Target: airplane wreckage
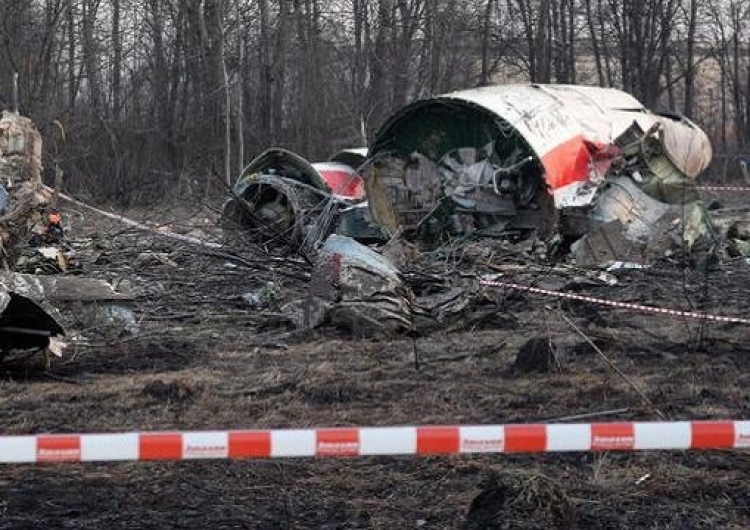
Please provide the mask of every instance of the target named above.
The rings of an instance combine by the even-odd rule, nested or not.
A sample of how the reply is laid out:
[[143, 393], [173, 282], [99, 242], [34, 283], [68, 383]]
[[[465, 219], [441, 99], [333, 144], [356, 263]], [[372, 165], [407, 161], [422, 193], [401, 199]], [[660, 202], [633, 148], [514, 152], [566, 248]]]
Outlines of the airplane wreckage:
[[[687, 118], [652, 113], [630, 96], [617, 90], [576, 86], [490, 86], [417, 101], [399, 110], [381, 127], [368, 149], [348, 149], [325, 162], [313, 163], [284, 149], [270, 149], [255, 159], [243, 171], [222, 211], [226, 235], [239, 233], [263, 244], [299, 252], [315, 265], [307, 297], [282, 309], [297, 326], [309, 329], [328, 322], [375, 333], [414, 329], [418, 317], [460, 310], [466, 303], [456, 291], [417, 293], [405, 282], [401, 269], [419, 255], [471, 241], [501, 248], [522, 248], [531, 259], [571, 261], [578, 266], [594, 267], [617, 263], [645, 266], [664, 256], [710, 254], [717, 239], [694, 183], [711, 159], [711, 146], [705, 134]], [[135, 322], [129, 307], [132, 297], [117, 292], [107, 283], [83, 277], [17, 273], [30, 246], [47, 260], [62, 259], [59, 246], [45, 244], [50, 232], [38, 231], [46, 216], [48, 229], [59, 225], [59, 215], [49, 207], [54, 194], [41, 182], [41, 138], [30, 120], [6, 111], [0, 120], [0, 238], [4, 271], [0, 272], [0, 361], [39, 352], [60, 355], [64, 330], [115, 326], [132, 331]]]
[[[42, 183], [41, 173], [42, 138], [29, 119], [12, 112], [3, 112], [0, 122], [0, 243], [2, 266], [0, 273], [0, 361], [39, 359], [49, 361], [50, 355], [60, 356], [65, 346], [63, 339], [67, 327], [95, 327], [100, 329], [127, 314], [131, 296], [117, 292], [108, 284], [101, 280], [80, 277], [25, 274], [13, 271], [25, 260], [24, 254], [30, 250], [43, 261], [49, 259], [55, 262], [64, 259], [58, 245], [52, 245], [50, 239], [58, 239], [61, 228], [56, 210], [49, 208], [54, 193]], [[45, 214], [54, 221], [54, 226], [46, 226]]]
[[365, 245], [399, 242], [427, 252], [452, 242], [474, 240], [525, 245], [533, 258], [565, 260], [579, 267], [605, 267], [615, 263], [643, 267], [663, 257], [710, 255], [717, 239], [694, 182], [711, 161], [712, 151], [707, 135], [686, 117], [651, 112], [633, 97], [616, 89], [559, 85], [514, 85], [477, 88], [417, 101], [396, 112], [377, 133], [368, 150], [350, 150], [325, 163], [311, 163], [285, 149], [268, 149], [244, 169], [223, 209], [225, 229], [231, 234], [238, 230], [268, 245], [278, 245], [298, 251], [316, 263], [309, 298], [296, 309], [298, 325], [313, 327], [328, 319], [381, 329], [409, 329], [415, 300], [399, 276], [397, 263]]

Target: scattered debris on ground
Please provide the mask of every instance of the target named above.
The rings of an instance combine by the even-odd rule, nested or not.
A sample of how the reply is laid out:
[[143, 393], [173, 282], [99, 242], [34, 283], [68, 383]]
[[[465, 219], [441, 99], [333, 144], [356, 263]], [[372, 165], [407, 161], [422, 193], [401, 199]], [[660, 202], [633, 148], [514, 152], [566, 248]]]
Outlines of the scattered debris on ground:
[[[366, 197], [348, 198], [310, 178], [308, 163], [278, 152], [265, 156], [269, 166], [246, 170], [242, 186], [258, 185], [257, 193], [232, 197], [241, 226], [231, 229], [208, 208], [185, 204], [117, 216], [62, 197], [58, 207], [65, 233], [60, 248], [75, 267], [47, 267], [31, 258], [26, 274], [4, 273], [0, 301], [22, 296], [40, 307], [48, 329], [65, 330], [68, 352], [41, 371], [4, 362], [0, 391], [0, 417], [6, 434], [424, 424], [464, 424], [748, 418], [750, 327], [738, 324], [640, 313], [573, 300], [541, 298], [523, 290], [485, 287], [479, 279], [492, 273], [512, 283], [630, 303], [727, 316], [746, 316], [750, 288], [750, 265], [743, 255], [726, 251], [726, 233], [742, 241], [742, 196], [721, 197], [723, 220], [707, 234], [703, 206], [696, 206], [676, 233], [672, 207], [688, 212], [700, 197], [691, 193], [670, 199], [673, 190], [690, 191], [697, 165], [680, 166], [662, 156], [669, 136], [642, 123], [641, 132], [623, 140], [620, 154], [579, 142], [571, 148], [607, 166], [606, 177], [596, 182], [580, 237], [562, 237], [558, 195], [545, 196], [538, 166], [549, 162], [532, 143], [513, 155], [524, 136], [507, 128], [506, 156], [498, 162], [484, 135], [434, 151], [409, 145], [394, 164], [364, 166]], [[457, 456], [424, 459], [375, 457], [352, 460], [230, 461], [9, 468], [0, 483], [0, 526], [100, 528], [110, 526], [286, 528], [682, 528], [748, 527], [744, 482], [750, 466], [741, 452], [691, 452]], [[479, 120], [491, 129], [501, 123], [481, 106], [448, 99], [414, 108], [393, 120], [396, 144], [422, 130], [409, 116], [472, 126]], [[661, 208], [648, 229], [664, 224], [665, 241], [680, 251], [649, 253], [656, 241], [643, 246], [639, 208], [649, 211], [656, 200]], [[398, 180], [384, 180], [381, 196], [372, 182], [394, 166], [412, 181], [440, 183], [439, 189], [416, 185], [410, 197], [389, 192]], [[636, 197], [628, 216], [591, 220], [592, 212], [624, 196]], [[716, 240], [715, 260], [692, 260], [708, 235]], [[582, 259], [575, 259], [573, 242], [589, 236]], [[293, 159], [281, 184], [270, 171]], [[623, 255], [610, 249], [616, 236], [632, 249]], [[273, 241], [292, 227], [295, 243]], [[406, 203], [419, 205], [419, 213], [399, 209]], [[157, 219], [165, 230], [136, 219]], [[298, 224], [296, 206], [309, 213]], [[584, 193], [587, 181], [570, 182]], [[356, 157], [331, 163], [360, 164]], [[471, 106], [471, 120], [459, 117]]]
[[365, 159], [355, 158], [358, 169], [337, 162], [313, 164], [288, 151], [273, 148], [256, 158], [243, 172], [223, 210], [225, 234], [251, 237], [258, 243], [280, 247], [317, 264], [304, 318], [292, 317], [302, 329], [328, 323], [332, 303], [346, 309], [337, 313], [366, 329], [382, 328], [365, 324], [371, 315], [399, 311], [401, 331], [415, 331], [423, 324], [445, 321], [445, 304], [452, 301], [453, 321], [466, 317], [466, 309], [476, 310], [486, 295], [472, 290], [470, 281], [453, 281], [448, 288], [415, 293], [406, 284], [397, 310], [392, 296], [370, 297], [366, 312], [354, 310], [351, 294], [345, 304], [336, 285], [322, 296], [314, 291], [338, 282], [338, 278], [362, 273], [344, 254], [324, 250], [341, 237], [349, 237], [380, 252], [384, 258], [372, 257], [394, 278], [427, 270], [450, 248], [460, 249], [465, 264], [500, 254], [521, 255], [524, 263], [583, 270], [653, 266], [664, 260], [686, 260], [697, 266], [707, 266], [720, 255], [743, 256], [748, 247], [748, 232], [737, 218], [714, 229], [695, 182], [711, 161], [711, 146], [704, 132], [685, 117], [652, 113], [629, 95], [613, 89], [551, 85], [486, 87], [417, 101], [394, 114], [377, 133]]
[[[348, 328], [328, 325], [311, 330], [297, 329], [281, 308], [307, 299], [315, 265], [300, 257], [271, 253], [254, 243], [221, 250], [200, 247], [144, 231], [126, 230], [113, 219], [76, 216], [64, 202], [60, 210], [71, 223], [68, 235], [88, 276], [129, 287], [139, 332], [133, 335], [72, 341], [70, 354], [51, 365], [50, 377], [8, 367], [0, 389], [0, 416], [7, 434], [369, 425], [547, 422], [658, 420], [654, 407], [670, 419], [743, 418], [750, 412], [750, 394], [746, 393], [750, 331], [744, 326], [637, 314], [626, 310], [541, 298], [514, 291], [480, 287], [476, 277], [499, 270], [513, 282], [626, 301], [730, 315], [745, 315], [750, 286], [750, 266], [742, 260], [723, 260], [707, 273], [666, 259], [648, 268], [621, 268], [606, 274], [563, 264], [545, 265], [509, 244], [491, 250], [471, 242], [445, 246], [400, 264], [402, 281], [426, 307], [415, 313], [415, 333], [360, 338]], [[327, 460], [158, 463], [9, 468], [0, 500], [6, 506], [0, 520], [9, 526], [51, 526], [63, 521], [82, 529], [148, 523], [162, 527], [229, 527], [370, 528], [375, 527], [472, 528], [501, 518], [511, 527], [546, 527], [545, 518], [561, 510], [572, 516], [578, 528], [630, 528], [642, 526], [713, 528], [750, 525], [742, 485], [749, 468], [739, 452], [662, 453], [575, 454]], [[519, 374], [512, 367], [530, 339], [538, 337], [536, 346], [554, 343], [555, 369]], [[530, 489], [501, 476], [494, 485], [486, 481], [490, 472], [540, 478]], [[210, 214], [183, 207], [173, 213], [174, 225]], [[573, 321], [614, 363], [613, 369], [562, 317]], [[272, 292], [261, 306], [249, 306], [244, 294]], [[506, 484], [506, 504], [480, 502], [497, 497]], [[538, 501], [544, 509], [530, 516], [527, 510]], [[39, 498], [55, 498], [55, 503], [38, 503]]]
[[66, 329], [92, 331], [104, 336], [137, 331], [137, 324], [127, 303], [132, 297], [116, 292], [102, 280], [57, 275], [74, 270], [77, 265], [74, 248], [67, 243], [61, 213], [50, 203], [55, 194], [43, 184], [41, 177], [42, 138], [30, 120], [15, 113], [3, 112], [0, 122], [0, 258], [3, 270], [0, 274], [0, 362], [43, 357], [45, 367], [52, 356], [61, 357], [65, 344], [62, 339]]

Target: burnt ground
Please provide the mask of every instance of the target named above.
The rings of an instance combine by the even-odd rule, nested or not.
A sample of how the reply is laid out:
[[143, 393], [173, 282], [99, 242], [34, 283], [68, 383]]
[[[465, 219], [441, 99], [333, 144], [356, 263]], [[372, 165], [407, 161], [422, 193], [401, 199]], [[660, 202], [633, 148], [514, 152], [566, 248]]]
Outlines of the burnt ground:
[[[312, 333], [298, 333], [279, 310], [284, 302], [302, 298], [311, 267], [295, 257], [273, 257], [248, 245], [228, 253], [209, 251], [132, 231], [114, 223], [70, 208], [65, 211], [86, 272], [95, 277], [126, 282], [138, 296], [135, 307], [141, 333], [112, 338], [89, 330], [49, 372], [4, 366], [0, 383], [0, 422], [4, 434], [331, 426], [500, 423], [574, 420], [576, 415], [593, 415], [576, 421], [731, 419], [750, 418], [750, 327], [644, 314], [477, 286], [471, 274], [499, 267], [514, 281], [648, 304], [748, 317], [750, 263], [726, 259], [708, 274], [668, 261], [648, 271], [621, 271], [614, 287], [577, 272], [521, 266], [511, 251], [469, 260], [457, 251], [409, 278], [421, 290], [463, 284], [473, 301], [439, 330], [387, 339], [359, 338], [350, 331], [322, 329]], [[750, 527], [749, 454], [741, 451], [674, 452], [362, 458], [358, 459], [88, 464], [2, 467], [0, 471], [0, 528], [373, 528], [745, 528]], [[196, 226], [215, 237], [211, 213], [181, 209], [170, 226], [180, 232]], [[272, 282], [277, 294], [262, 308], [250, 308], [241, 296]]]

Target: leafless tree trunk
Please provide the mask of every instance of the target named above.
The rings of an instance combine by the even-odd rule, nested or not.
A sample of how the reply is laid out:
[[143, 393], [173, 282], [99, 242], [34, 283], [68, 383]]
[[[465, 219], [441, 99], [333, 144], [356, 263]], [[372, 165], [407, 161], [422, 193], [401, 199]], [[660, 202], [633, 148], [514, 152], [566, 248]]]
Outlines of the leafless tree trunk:
[[67, 8], [66, 16], [67, 28], [67, 49], [68, 89], [68, 108], [72, 111], [76, 106], [76, 102], [78, 86], [78, 78], [76, 74], [76, 25], [75, 18], [76, 16], [75, 3], [69, 2]]
[[527, 47], [530, 80], [534, 83], [550, 83], [552, 70], [551, 30], [551, 0], [514, 0], [520, 15]]
[[369, 22], [368, 10], [369, 6], [368, 0], [352, 0], [354, 35], [354, 51], [351, 77], [352, 81], [351, 96], [355, 111], [354, 115], [358, 116], [363, 138], [360, 140], [366, 144], [367, 138], [366, 124], [367, 118], [365, 108], [366, 78], [368, 66]]
[[220, 81], [219, 90], [223, 97], [223, 103], [220, 108], [224, 134], [224, 177], [227, 187], [231, 187], [232, 182], [231, 163], [231, 93], [224, 52], [224, 32], [223, 23], [224, 9], [222, 0], [205, 0], [205, 21], [209, 43], [210, 55], [212, 63], [212, 70]]
[[86, 77], [88, 84], [89, 101], [90, 107], [94, 112], [98, 112], [101, 108], [102, 104], [102, 94], [99, 75], [100, 69], [100, 63], [98, 55], [98, 46], [94, 36], [97, 13], [100, 5], [100, 0], [83, 0], [82, 4], [83, 10], [82, 14], [83, 44], [83, 59], [86, 69]]
[[112, 107], [112, 119], [119, 122], [121, 115], [121, 102], [122, 98], [121, 91], [122, 67], [122, 41], [120, 29], [121, 17], [121, 0], [112, 0], [112, 23], [111, 36], [113, 52], [113, 59], [111, 69], [112, 89], [111, 93]]
[[607, 86], [609, 83], [604, 73], [602, 52], [600, 49], [600, 36], [597, 32], [597, 27], [594, 18], [591, 1], [585, 1], [586, 18], [592, 50], [593, 57], [596, 69], [598, 82], [599, 86]]
[[685, 0], [688, 2], [687, 15], [686, 55], [685, 80], [684, 114], [688, 116], [692, 116], [694, 111], [695, 99], [695, 44], [699, 3], [699, 0]]
[[737, 134], [737, 142], [738, 146], [743, 144], [750, 139], [745, 137], [747, 122], [746, 124], [745, 113], [746, 108], [743, 104], [743, 92], [741, 84], [742, 80], [742, 55], [744, 51], [740, 42], [740, 35], [743, 25], [743, 7], [732, 0], [729, 5], [730, 11], [730, 19], [732, 24], [731, 55], [731, 82], [735, 120], [735, 126]]
[[291, 17], [290, 2], [286, 0], [280, 0], [279, 4], [278, 13], [271, 80], [272, 81], [271, 106], [272, 111], [270, 115], [271, 133], [268, 140], [276, 144], [283, 135], [287, 120], [285, 113], [285, 99], [288, 73], [287, 56], [291, 32]]
[[[238, 55], [237, 81], [234, 87], [236, 102], [235, 107], [237, 143], [237, 163], [238, 173], [245, 165], [244, 110], [244, 97], [245, 71], [245, 52], [246, 42], [245, 38], [244, 25], [241, 24], [237, 31], [238, 35], [237, 39]], [[237, 17], [238, 21], [243, 21], [239, 7], [237, 9]]]
[[490, 68], [490, 44], [492, 35], [491, 28], [492, 15], [496, 0], [487, 0], [484, 13], [482, 28], [482, 33], [481, 56], [482, 62], [479, 86], [484, 86], [490, 84], [491, 77]]
[[259, 129], [261, 135], [268, 135], [271, 130], [271, 117], [272, 111], [271, 92], [273, 80], [271, 58], [271, 46], [269, 12], [268, 0], [258, 0], [260, 33], [260, 39], [258, 44], [259, 66], [260, 71], [259, 80], [259, 97], [260, 101], [259, 116]]
[[386, 83], [386, 76], [389, 55], [388, 28], [394, 23], [392, 19], [392, 0], [378, 0], [374, 44], [371, 49], [371, 53], [369, 62], [371, 66], [369, 87], [367, 101], [367, 112], [375, 123], [380, 124], [384, 118], [387, 110]]

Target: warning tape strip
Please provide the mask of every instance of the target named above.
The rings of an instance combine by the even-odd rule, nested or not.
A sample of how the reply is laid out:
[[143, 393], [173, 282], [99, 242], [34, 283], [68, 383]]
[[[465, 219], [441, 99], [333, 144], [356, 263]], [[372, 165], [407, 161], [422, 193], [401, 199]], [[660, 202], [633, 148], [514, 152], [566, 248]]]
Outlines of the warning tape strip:
[[29, 463], [116, 461], [157, 461], [166, 460], [325, 457], [353, 457], [399, 455], [429, 456], [434, 455], [484, 453], [537, 453], [541, 452], [736, 449], [750, 448], [750, 421], [720, 421], [634, 422], [578, 424], [513, 424], [501, 425], [328, 428], [286, 430], [256, 430], [45, 435], [27, 436], [0, 436], [0, 464]]
[[[167, 230], [165, 230], [163, 226], [155, 224], [147, 224], [139, 222], [121, 215], [106, 211], [87, 204], [63, 193], [59, 193], [59, 197], [77, 206], [87, 209], [96, 213], [136, 229], [178, 241], [213, 249], [220, 249], [224, 247], [220, 244], [215, 242], [207, 241], [191, 236], [177, 233]], [[48, 192], [53, 193], [54, 189], [44, 186]]]
[[677, 310], [632, 303], [616, 301], [570, 293], [549, 290], [530, 286], [526, 286], [513, 283], [500, 282], [488, 280], [482, 280], [480, 284], [488, 286], [511, 289], [565, 299], [569, 299], [614, 307], [618, 308], [631, 309], [639, 311], [698, 319], [719, 322], [745, 324], [750, 325], [750, 319], [738, 317], [729, 317], [698, 312]]
[[721, 191], [744, 192], [750, 192], [750, 187], [744, 186], [698, 186], [696, 190], [703, 191]]

